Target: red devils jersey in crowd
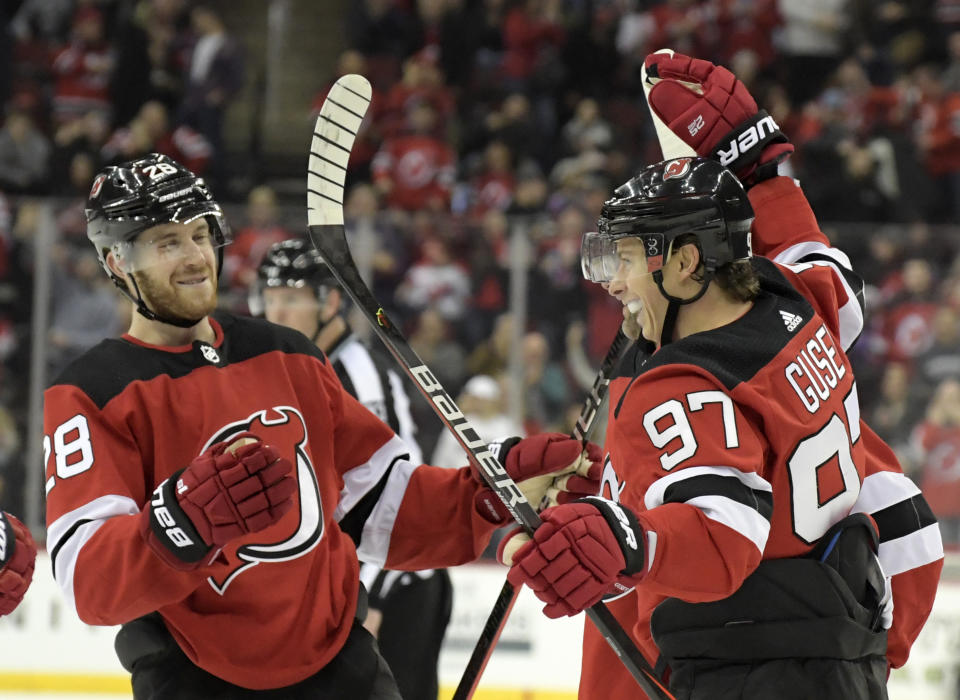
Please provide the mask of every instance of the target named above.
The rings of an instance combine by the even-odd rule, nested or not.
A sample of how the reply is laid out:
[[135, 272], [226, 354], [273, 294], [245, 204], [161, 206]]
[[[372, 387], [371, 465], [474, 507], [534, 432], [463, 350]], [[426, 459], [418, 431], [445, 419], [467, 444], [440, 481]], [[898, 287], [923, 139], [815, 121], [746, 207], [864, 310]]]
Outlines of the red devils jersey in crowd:
[[[852, 511], [871, 512], [880, 528], [880, 560], [893, 582], [895, 606], [887, 658], [900, 667], [931, 608], [944, 553], [935, 520], [916, 486], [904, 475], [891, 451], [860, 419], [855, 379], [845, 352], [862, 329], [863, 315], [846, 255], [828, 246], [798, 186], [783, 176], [754, 186], [749, 193], [757, 215], [754, 231], [755, 252], [778, 261], [756, 258], [762, 291], [750, 310], [731, 324], [673, 342], [644, 360], [627, 355], [611, 388], [604, 492], [631, 507], [647, 534], [647, 572], [635, 589], [610, 605], [652, 665], [659, 656], [648, 625], [653, 608], [670, 596], [694, 603], [717, 600], [731, 595], [762, 560], [806, 555], [827, 529]], [[592, 625], [586, 625], [580, 692], [582, 698], [637, 698], [639, 690]]]
[[413, 212], [432, 205], [446, 205], [449, 201], [455, 174], [455, 154], [444, 142], [428, 136], [412, 134], [388, 140], [377, 154], [372, 163], [374, 181], [390, 180], [392, 184], [387, 199], [389, 205]]
[[913, 437], [922, 455], [921, 464], [921, 483], [932, 510], [937, 516], [955, 518], [960, 517], [960, 425], [939, 425], [929, 420], [918, 425]]
[[[217, 314], [215, 342], [172, 348], [145, 345], [127, 336], [102, 342], [69, 368], [45, 394], [45, 438], [48, 539], [55, 577], [70, 607], [88, 624], [114, 625], [157, 610], [186, 654], [199, 666], [231, 683], [250, 688], [273, 688], [292, 684], [313, 675], [337, 653], [349, 633], [358, 597], [358, 556], [381, 566], [415, 570], [459, 564], [478, 557], [494, 528], [473, 510], [474, 485], [468, 469], [454, 470], [410, 464], [402, 440], [344, 390], [327, 360], [304, 336], [268, 322]], [[275, 525], [227, 545], [225, 562], [191, 572], [175, 571], [154, 554], [141, 535], [139, 514], [156, 486], [211, 445], [247, 429], [282, 451], [295, 464], [299, 488], [296, 506]]]

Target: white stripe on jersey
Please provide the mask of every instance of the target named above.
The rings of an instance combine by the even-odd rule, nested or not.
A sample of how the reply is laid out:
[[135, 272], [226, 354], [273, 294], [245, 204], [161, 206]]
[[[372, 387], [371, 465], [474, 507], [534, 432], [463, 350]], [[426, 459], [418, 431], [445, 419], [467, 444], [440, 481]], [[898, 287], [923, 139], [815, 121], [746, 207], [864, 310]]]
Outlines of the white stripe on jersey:
[[[840, 342], [845, 352], [859, 336], [864, 326], [863, 311], [854, 292], [847, 282], [840, 268], [850, 271], [853, 269], [848, 256], [840, 250], [815, 241], [807, 241], [788, 247], [774, 258], [774, 262], [789, 266], [809, 255], [814, 254], [828, 257], [835, 261], [832, 267], [836, 268], [838, 277], [847, 295], [847, 303], [840, 307], [838, 313], [840, 332]], [[829, 262], [822, 260], [812, 260], [809, 264], [831, 266]]]
[[860, 492], [851, 512], [862, 512], [870, 514], [877, 512], [895, 504], [912, 498], [921, 492], [915, 483], [905, 475], [897, 472], [881, 471], [868, 476], [863, 480]]
[[385, 564], [388, 553], [392, 531], [405, 492], [416, 466], [405, 460], [398, 460], [394, 465], [385, 487], [371, 513], [364, 523], [357, 553], [359, 559], [381, 567]]
[[[938, 525], [933, 523], [893, 540], [882, 542], [879, 548], [879, 556], [883, 570], [889, 577], [928, 564], [944, 557], [943, 547]], [[915, 483], [904, 474], [895, 472], [877, 472], [866, 477], [862, 484], [860, 494], [851, 511], [872, 514], [911, 499], [922, 492]]]
[[[751, 541], [763, 552], [769, 535], [770, 522], [755, 509], [721, 495], [703, 495], [685, 501], [686, 504], [699, 508], [706, 516], [735, 530]], [[701, 466], [682, 469], [657, 480], [646, 491], [644, 501], [646, 508], [651, 509], [663, 504], [664, 495], [668, 487], [683, 480], [700, 476], [711, 475], [726, 477], [734, 477], [750, 489], [772, 493], [772, 485], [757, 474], [750, 472], [744, 472], [732, 467], [714, 467]]]
[[753, 542], [760, 552], [764, 551], [770, 530], [770, 522], [755, 509], [743, 504], [721, 496], [700, 496], [684, 502], [700, 509], [706, 517], [729, 527]]
[[[68, 608], [77, 616], [73, 580], [76, 563], [82, 548], [110, 517], [139, 514], [141, 510], [133, 499], [118, 495], [106, 495], [95, 499], [74, 510], [63, 515], [49, 525], [47, 533], [47, 550], [55, 555], [53, 576], [63, 592]], [[78, 526], [81, 521], [88, 521]]]
[[[394, 436], [371, 456], [369, 460], [350, 469], [343, 476], [344, 484], [337, 507], [334, 512], [334, 518], [338, 522], [358, 504], [380, 481], [390, 466], [399, 456], [407, 454], [408, 450], [398, 436]], [[399, 460], [396, 465], [400, 464], [406, 460]]]
[[879, 559], [884, 572], [888, 576], [893, 576], [944, 558], [944, 552], [938, 524], [933, 523], [921, 529], [899, 538], [881, 543], [879, 549]]

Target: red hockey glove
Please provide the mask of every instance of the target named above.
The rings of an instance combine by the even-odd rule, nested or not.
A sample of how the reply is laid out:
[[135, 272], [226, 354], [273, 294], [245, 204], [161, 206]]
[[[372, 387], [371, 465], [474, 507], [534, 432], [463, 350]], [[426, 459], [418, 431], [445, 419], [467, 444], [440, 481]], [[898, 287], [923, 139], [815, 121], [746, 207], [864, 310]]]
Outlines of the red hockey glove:
[[24, 596], [32, 580], [37, 552], [37, 548], [30, 532], [23, 523], [13, 516], [0, 511], [0, 616], [9, 614], [16, 608]]
[[189, 466], [173, 475], [158, 486], [145, 513], [145, 534], [153, 550], [174, 568], [187, 570], [211, 563], [225, 544], [248, 533], [262, 530], [278, 521], [293, 506], [293, 495], [297, 489], [291, 462], [279, 456], [276, 450], [250, 434], [244, 434], [229, 445], [224, 442], [215, 444], [191, 462]]
[[[602, 451], [597, 445], [588, 442], [585, 450], [580, 441], [559, 433], [546, 433], [523, 439], [516, 437], [489, 444], [488, 449], [496, 456], [532, 506], [539, 509], [570, 502], [599, 493], [602, 473]], [[475, 496], [476, 509], [490, 522], [504, 525], [511, 517], [509, 511], [495, 492], [488, 488], [482, 488]]]
[[642, 573], [645, 568], [645, 559], [643, 533], [635, 516], [628, 508], [599, 497], [591, 497], [578, 502], [545, 510], [541, 515], [543, 523], [535, 532], [533, 539], [517, 548], [509, 543], [517, 537], [508, 537], [501, 544], [497, 554], [501, 560], [512, 565], [508, 575], [509, 582], [515, 586], [526, 584], [545, 603], [544, 614], [551, 618], [574, 615], [598, 602], [616, 586], [620, 577]]
[[[759, 108], [746, 86], [724, 67], [669, 51], [649, 54], [645, 60], [644, 88], [655, 123], [660, 120], [657, 130], [665, 160], [693, 154], [676, 143], [676, 137], [700, 156], [715, 158], [735, 173], [746, 187], [777, 174], [777, 165], [793, 152], [794, 148], [769, 114]], [[670, 134], [663, 134], [662, 124], [669, 130]]]

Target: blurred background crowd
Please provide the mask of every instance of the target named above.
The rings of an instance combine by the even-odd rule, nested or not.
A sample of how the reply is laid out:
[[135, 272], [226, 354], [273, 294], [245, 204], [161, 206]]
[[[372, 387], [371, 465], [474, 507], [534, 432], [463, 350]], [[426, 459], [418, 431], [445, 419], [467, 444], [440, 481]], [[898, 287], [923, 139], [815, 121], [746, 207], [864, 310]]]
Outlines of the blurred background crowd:
[[[868, 284], [868, 325], [853, 353], [863, 415], [895, 449], [943, 522], [947, 546], [960, 542], [960, 0], [323, 0], [225, 0], [203, 4], [180, 0], [10, 0], [3, 4], [0, 52], [0, 506], [18, 513], [40, 499], [37, 393], [63, 366], [104, 336], [123, 333], [129, 308], [102, 273], [86, 237], [82, 202], [99, 167], [159, 150], [207, 177], [232, 222], [236, 240], [227, 250], [221, 284], [222, 306], [245, 314], [258, 263], [272, 242], [304, 234], [305, 166], [312, 120], [332, 82], [344, 72], [365, 74], [375, 93], [350, 163], [346, 210], [354, 254], [377, 296], [439, 379], [491, 439], [522, 431], [569, 430], [618, 325], [621, 308], [579, 275], [579, 237], [594, 226], [602, 202], [641, 165], [661, 159], [639, 80], [644, 55], [664, 46], [726, 65], [743, 81], [798, 148], [780, 172], [798, 177], [826, 233], [848, 253]], [[424, 402], [416, 399], [424, 454], [450, 466], [463, 462]]]

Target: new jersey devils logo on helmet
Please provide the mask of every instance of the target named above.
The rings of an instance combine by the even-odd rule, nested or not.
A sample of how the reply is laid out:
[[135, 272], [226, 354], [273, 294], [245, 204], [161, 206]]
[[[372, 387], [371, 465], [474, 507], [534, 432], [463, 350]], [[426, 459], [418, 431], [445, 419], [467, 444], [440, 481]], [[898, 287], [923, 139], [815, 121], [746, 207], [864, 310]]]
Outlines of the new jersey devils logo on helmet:
[[665, 167], [663, 173], [663, 180], [665, 181], [670, 179], [681, 178], [685, 176], [689, 172], [691, 165], [691, 158], [685, 157], [670, 161]]

